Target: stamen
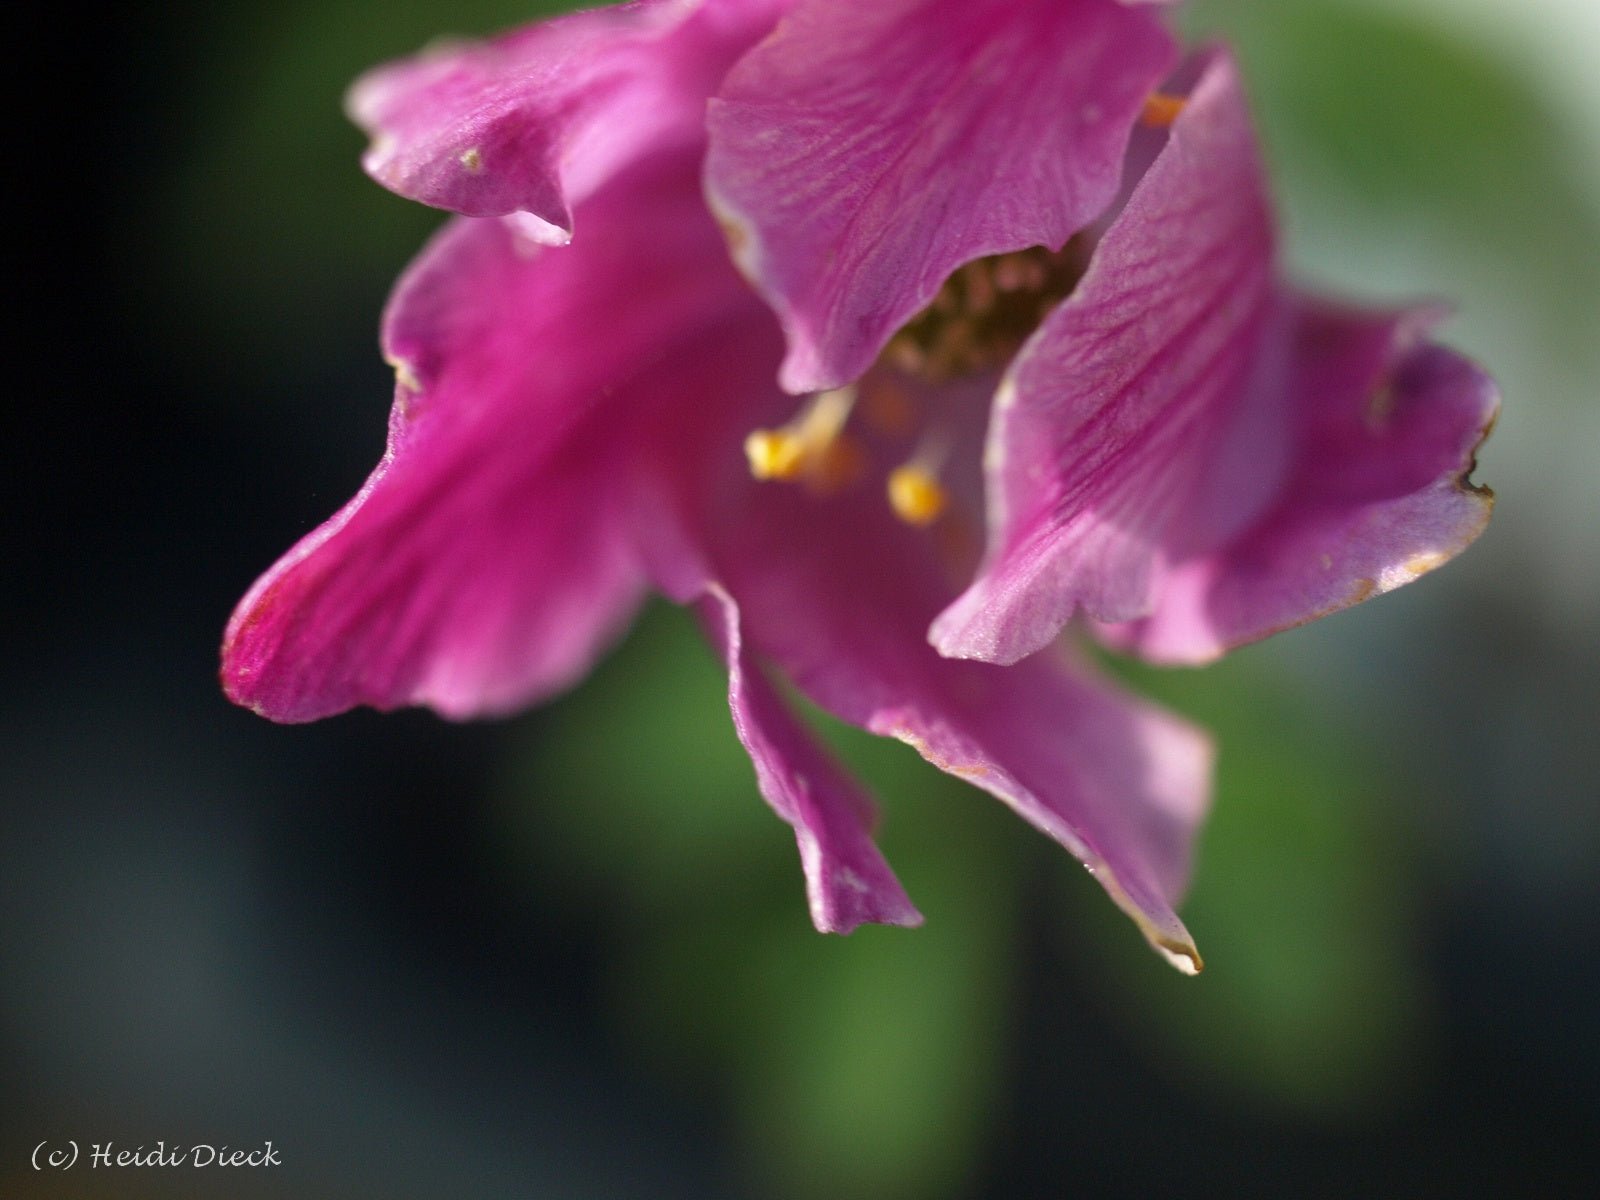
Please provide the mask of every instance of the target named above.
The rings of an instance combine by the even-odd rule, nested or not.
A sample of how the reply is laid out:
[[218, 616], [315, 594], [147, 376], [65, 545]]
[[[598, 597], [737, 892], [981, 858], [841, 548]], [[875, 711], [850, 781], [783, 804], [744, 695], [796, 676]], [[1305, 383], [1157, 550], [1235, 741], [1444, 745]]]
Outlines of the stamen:
[[799, 437], [782, 430], [758, 430], [749, 434], [744, 444], [752, 475], [759, 480], [789, 480], [798, 476], [804, 456], [804, 447]]
[[752, 431], [745, 441], [745, 450], [752, 475], [758, 480], [803, 481], [818, 491], [833, 492], [853, 481], [865, 463], [860, 447], [842, 432], [857, 397], [854, 388], [842, 388], [818, 394], [794, 420], [780, 429]]
[[938, 520], [948, 506], [948, 493], [937, 477], [948, 455], [950, 446], [949, 431], [935, 427], [926, 434], [910, 460], [890, 472], [887, 481], [887, 494], [891, 506], [899, 518], [909, 524], [924, 527]]
[[947, 505], [948, 497], [945, 489], [931, 473], [915, 463], [908, 463], [893, 470], [888, 477], [887, 491], [890, 504], [899, 518], [909, 524], [917, 526], [927, 526], [937, 520]]
[[1187, 98], [1161, 92], [1154, 92], [1146, 99], [1140, 120], [1143, 124], [1151, 128], [1166, 129], [1172, 125], [1187, 104]]

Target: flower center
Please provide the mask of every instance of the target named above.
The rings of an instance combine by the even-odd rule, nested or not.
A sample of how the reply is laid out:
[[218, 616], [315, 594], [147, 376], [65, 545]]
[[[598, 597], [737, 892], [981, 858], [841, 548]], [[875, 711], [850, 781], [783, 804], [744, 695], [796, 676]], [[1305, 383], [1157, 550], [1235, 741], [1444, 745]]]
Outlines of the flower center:
[[[751, 432], [744, 446], [755, 479], [802, 483], [817, 494], [831, 494], [858, 481], [872, 461], [864, 444], [847, 427], [858, 412], [872, 433], [891, 442], [919, 435], [909, 457], [887, 473], [884, 486], [890, 506], [903, 521], [920, 527], [934, 524], [950, 509], [949, 494], [939, 478], [956, 440], [951, 410], [964, 389], [952, 385], [1004, 369], [1049, 313], [1072, 293], [1087, 268], [1092, 239], [1080, 232], [1058, 252], [1039, 247], [982, 258], [965, 264], [946, 280], [930, 304], [889, 339], [879, 359], [858, 384], [815, 394], [788, 425]], [[1150, 129], [1168, 130], [1184, 110], [1188, 97], [1159, 91], [1147, 96], [1139, 122]]]
[[1003, 369], [1046, 315], [1073, 291], [1087, 264], [1088, 240], [1076, 236], [1060, 253], [1036, 248], [975, 260], [954, 272], [929, 305], [889, 340], [880, 358], [859, 384], [818, 393], [784, 427], [752, 431], [744, 444], [751, 472], [757, 480], [801, 483], [818, 495], [832, 494], [858, 481], [871, 459], [850, 425], [858, 420], [878, 439], [893, 442], [916, 438], [909, 457], [886, 474], [884, 488], [892, 510], [907, 523], [924, 528], [937, 522], [949, 509], [949, 495], [939, 478], [954, 442], [948, 409], [955, 382]]
[[1039, 247], [976, 260], [958, 269], [940, 289], [931, 304], [890, 339], [882, 359], [908, 375], [935, 384], [1005, 366], [1040, 323], [1045, 315], [1070, 294], [1086, 267], [1084, 239], [1074, 238], [1057, 254]]

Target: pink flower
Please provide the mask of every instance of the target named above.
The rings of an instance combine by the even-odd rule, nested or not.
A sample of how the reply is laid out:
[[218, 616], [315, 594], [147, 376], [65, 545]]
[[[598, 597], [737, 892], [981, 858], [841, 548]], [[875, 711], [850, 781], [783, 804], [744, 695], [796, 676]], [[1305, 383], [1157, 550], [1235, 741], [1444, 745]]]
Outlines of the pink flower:
[[1172, 77], [1177, 51], [1151, 7], [1106, 0], [657, 0], [575, 15], [373, 72], [352, 91], [352, 112], [376, 137], [366, 165], [388, 187], [459, 212], [396, 286], [382, 337], [398, 378], [387, 453], [358, 496], [257, 582], [228, 625], [222, 677], [231, 697], [278, 721], [310, 720], [355, 706], [427, 705], [453, 718], [513, 710], [569, 687], [620, 633], [650, 588], [695, 608], [728, 666], [733, 719], [767, 801], [795, 830], [817, 928], [921, 921], [871, 839], [872, 805], [788, 709], [779, 677], [845, 722], [910, 743], [936, 765], [988, 790], [1077, 855], [1162, 952], [1187, 971], [1200, 961], [1175, 909], [1207, 798], [1210, 748], [1194, 729], [1104, 683], [1056, 636], [1080, 611], [1107, 642], [1160, 661], [1196, 661], [1403, 583], [1460, 551], [1484, 526], [1489, 500], [1465, 479], [1497, 404], [1477, 368], [1424, 340], [1429, 314], [1365, 314], [1303, 298], [1276, 279], [1270, 211], [1233, 63], [1214, 52]]

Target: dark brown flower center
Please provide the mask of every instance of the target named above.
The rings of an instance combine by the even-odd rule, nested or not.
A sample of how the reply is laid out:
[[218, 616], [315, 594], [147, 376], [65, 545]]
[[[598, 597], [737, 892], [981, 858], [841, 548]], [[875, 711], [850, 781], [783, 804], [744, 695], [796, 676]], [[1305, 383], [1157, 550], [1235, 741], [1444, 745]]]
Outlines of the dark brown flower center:
[[1004, 367], [1049, 312], [1072, 292], [1088, 263], [1084, 238], [1074, 238], [1058, 253], [1038, 247], [976, 260], [958, 269], [941, 288], [931, 303], [888, 341], [881, 361], [923, 381], [937, 383]]

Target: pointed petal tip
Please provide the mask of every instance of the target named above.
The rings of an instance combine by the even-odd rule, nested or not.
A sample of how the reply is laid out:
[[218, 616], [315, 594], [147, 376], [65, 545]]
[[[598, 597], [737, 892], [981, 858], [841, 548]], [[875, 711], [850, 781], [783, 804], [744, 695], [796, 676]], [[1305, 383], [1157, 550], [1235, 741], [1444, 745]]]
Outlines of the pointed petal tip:
[[[1148, 908], [1135, 900], [1103, 859], [1074, 837], [1059, 837], [1104, 889], [1115, 904], [1132, 919], [1148, 943], [1172, 966], [1186, 975], [1199, 975], [1204, 969], [1203, 959], [1184, 925], [1168, 905], [1171, 897], [1152, 899]], [[903, 724], [888, 722], [872, 728], [872, 732], [893, 737], [909, 745], [941, 770], [1005, 797], [993, 788], [995, 772], [986, 764], [955, 762], [943, 755], [916, 731]], [[1195, 741], [1191, 742], [1192, 751], [1203, 761], [1208, 776], [1213, 751], [1209, 739], [1195, 730]]]
[[574, 223], [569, 211], [557, 215], [558, 219], [553, 221], [531, 211], [521, 210], [506, 215], [505, 219], [520, 237], [530, 244], [525, 249], [530, 250], [536, 246], [562, 247], [570, 244], [573, 238]]
[[218, 679], [226, 700], [262, 718], [280, 724], [301, 723], [312, 718], [283, 713], [264, 694], [261, 666], [267, 651], [263, 649], [262, 626], [270, 612], [271, 587], [264, 587], [261, 581], [243, 598], [231, 616], [225, 630], [219, 656]]
[[725, 659], [728, 670], [728, 697], [736, 733], [753, 762], [759, 791], [780, 818], [793, 828], [805, 881], [808, 909], [819, 932], [847, 934], [866, 923], [917, 925], [922, 919], [871, 837], [877, 811], [869, 796], [795, 715], [745, 643], [738, 601], [720, 581], [705, 579], [697, 606], [707, 635]]
[[820, 905], [814, 897], [810, 905], [811, 920], [819, 933], [848, 936], [864, 925], [873, 925], [912, 928], [921, 927], [925, 921], [923, 914], [909, 903], [881, 908], [869, 907], [858, 910], [843, 911], [832, 905]]
[[928, 631], [928, 641], [941, 657], [948, 659], [983, 661], [1003, 665], [1011, 665], [1022, 656], [1008, 658], [1002, 656], [1002, 649], [993, 631], [976, 629], [969, 610], [972, 606], [962, 596], [934, 620]]
[[[826, 854], [816, 832], [796, 828], [796, 837], [806, 881], [807, 904], [814, 927], [821, 933], [848, 935], [863, 925], [920, 926], [925, 919], [890, 873], [887, 879], [871, 877], [888, 871], [886, 863], [869, 861], [860, 864], [863, 869], [859, 871], [836, 851]], [[874, 846], [872, 856], [879, 857]]]
[[1162, 941], [1152, 940], [1151, 944], [1168, 962], [1183, 974], [1193, 977], [1203, 973], [1204, 964], [1197, 950], [1191, 945], [1168, 944]]
[[1150, 912], [1134, 901], [1111, 870], [1102, 862], [1084, 862], [1086, 866], [1117, 906], [1132, 919], [1147, 942], [1163, 959], [1183, 974], [1191, 976], [1199, 975], [1204, 970], [1204, 962], [1192, 938], [1180, 919], [1168, 907], [1163, 911]]
[[1203, 959], [1184, 926], [1174, 919], [1171, 926], [1156, 923], [1150, 916], [1132, 905], [1113, 882], [1107, 882], [1106, 886], [1115, 901], [1134, 921], [1150, 946], [1168, 963], [1182, 973], [1189, 976], [1199, 975], [1204, 969]]

